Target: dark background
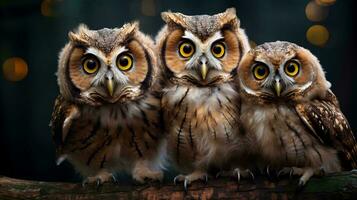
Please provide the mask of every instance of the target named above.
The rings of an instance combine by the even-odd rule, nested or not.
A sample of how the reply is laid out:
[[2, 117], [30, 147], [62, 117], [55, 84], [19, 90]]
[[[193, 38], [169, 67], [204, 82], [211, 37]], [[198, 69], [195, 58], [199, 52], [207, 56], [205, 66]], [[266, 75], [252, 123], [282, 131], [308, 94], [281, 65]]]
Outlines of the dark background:
[[[357, 83], [353, 82], [357, 74], [356, 57], [357, 53], [355, 32], [356, 7], [353, 0], [338, 0], [332, 5], [328, 7], [330, 13], [323, 21], [313, 22], [306, 17], [305, 8], [309, 1], [298, 0], [280, 1], [252, 0], [245, 1], [239, 0], [218, 0], [214, 1], [188, 0], [169, 1], [165, 0], [87, 0], [47, 0], [43, 1], [29, 0], [0, 0], [0, 66], [10, 57], [20, 57], [28, 63], [28, 74], [24, 79], [16, 82], [7, 80], [1, 69], [0, 83], [0, 174], [12, 177], [54, 181], [59, 180], [77, 180], [78, 176], [69, 164], [65, 163], [60, 166], [55, 166], [54, 147], [51, 140], [50, 131], [48, 126], [54, 100], [58, 92], [55, 74], [57, 67], [58, 53], [67, 41], [67, 32], [77, 27], [79, 23], [85, 23], [92, 29], [120, 26], [129, 21], [139, 20], [142, 31], [154, 36], [163, 24], [160, 15], [161, 11], [169, 10], [182, 12], [186, 14], [212, 14], [223, 11], [227, 8], [234, 6], [241, 21], [241, 26], [246, 29], [249, 38], [258, 45], [266, 41], [285, 40], [294, 42], [311, 50], [320, 60], [327, 74], [327, 78], [333, 84], [332, 89], [338, 97], [343, 111], [356, 133], [357, 127], [357, 113], [355, 108]], [[325, 46], [315, 46], [306, 39], [306, 33], [309, 27], [316, 24], [324, 25], [329, 31], [330, 37]]]

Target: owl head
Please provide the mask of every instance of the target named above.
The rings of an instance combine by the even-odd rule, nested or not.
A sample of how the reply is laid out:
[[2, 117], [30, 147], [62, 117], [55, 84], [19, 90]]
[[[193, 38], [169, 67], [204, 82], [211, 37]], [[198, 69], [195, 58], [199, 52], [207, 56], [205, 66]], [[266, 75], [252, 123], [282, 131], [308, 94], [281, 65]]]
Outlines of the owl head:
[[250, 48], [247, 37], [244, 32], [240, 27], [240, 23], [238, 19], [234, 8], [230, 8], [224, 12], [212, 16], [206, 15], [188, 16], [180, 13], [164, 12], [161, 15], [166, 24], [156, 38], [160, 64], [167, 80], [171, 80], [181, 84], [200, 86], [212, 86], [230, 80], [232, 76], [236, 74], [236, 68], [243, 54]]
[[242, 93], [251, 97], [258, 97], [262, 100], [272, 101], [283, 100], [307, 100], [324, 94], [330, 87], [330, 83], [326, 80], [324, 72], [317, 58], [308, 50], [293, 43], [281, 41], [275, 41], [277, 42], [264, 43], [251, 50], [243, 57], [238, 69], [238, 80]]
[[80, 25], [75, 32], [69, 32], [69, 42], [63, 49], [59, 56], [58, 77], [58, 81], [61, 93], [66, 99], [83, 103], [94, 105], [99, 105], [107, 103], [121, 103], [140, 98], [151, 87], [155, 74], [156, 58], [154, 52], [154, 46], [153, 41], [138, 30], [138, 23], [129, 23], [119, 28], [110, 29], [106, 28], [98, 30], [90, 30], [84, 25]]

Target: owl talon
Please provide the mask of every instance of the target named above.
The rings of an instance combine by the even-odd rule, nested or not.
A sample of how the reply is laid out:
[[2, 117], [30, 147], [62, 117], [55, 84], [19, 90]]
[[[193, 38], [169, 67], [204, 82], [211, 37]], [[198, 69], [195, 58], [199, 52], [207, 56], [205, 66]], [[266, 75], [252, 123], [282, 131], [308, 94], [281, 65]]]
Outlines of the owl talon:
[[190, 181], [186, 178], [185, 177], [184, 184], [184, 188], [187, 193], [188, 190], [188, 186], [190, 183]]
[[244, 170], [243, 171], [238, 168], [237, 168], [233, 170], [234, 175], [237, 176], [237, 182], [240, 183], [241, 177], [245, 178], [250, 177], [253, 181], [255, 180], [255, 176], [254, 175], [251, 171], [251, 170], [248, 169]]
[[251, 171], [252, 170], [247, 169], [247, 170], [251, 177], [253, 181], [255, 180], [255, 176], [254, 175]]
[[266, 168], [266, 173], [269, 178], [271, 178], [270, 171], [270, 169], [269, 164]]
[[241, 170], [237, 168], [236, 170], [235, 168], [235, 171], [237, 175], [237, 182], [240, 183], [241, 176], [240, 171]]
[[185, 175], [179, 175], [174, 178], [174, 183], [176, 186], [178, 182], [183, 182], [184, 188], [186, 192], [188, 190], [188, 186], [194, 181], [201, 180], [205, 182], [206, 184], [208, 181], [208, 175], [205, 173], [198, 171], [196, 172], [191, 173], [193, 174]]
[[82, 188], [86, 188], [86, 187], [88, 184], [89, 180], [87, 178], [83, 180], [82, 183]]
[[185, 180], [185, 176], [183, 175], [177, 175], [174, 179], [174, 184], [177, 185], [177, 183]]
[[113, 175], [112, 174], [112, 179], [113, 183], [118, 183], [118, 182], [117, 178]]
[[96, 187], [99, 188], [102, 184], [102, 182], [100, 178], [97, 178], [96, 183]]
[[208, 182], [208, 175], [206, 174], [202, 175], [204, 176], [204, 181], [206, 185]]

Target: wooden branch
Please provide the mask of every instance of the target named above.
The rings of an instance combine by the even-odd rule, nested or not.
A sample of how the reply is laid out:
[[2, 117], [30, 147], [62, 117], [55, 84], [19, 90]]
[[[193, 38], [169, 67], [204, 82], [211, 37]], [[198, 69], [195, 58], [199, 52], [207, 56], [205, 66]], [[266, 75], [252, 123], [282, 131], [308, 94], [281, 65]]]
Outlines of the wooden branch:
[[232, 179], [227, 178], [211, 179], [207, 184], [201, 183], [193, 183], [189, 188], [187, 194], [183, 189], [182, 185], [175, 185], [171, 183], [166, 184], [160, 183], [153, 183], [144, 185], [107, 183], [98, 188], [93, 185], [82, 188], [81, 184], [71, 183], [59, 183], [35, 181], [22, 180], [5, 177], [0, 177], [0, 199], [79, 199], [83, 200], [96, 199], [106, 200], [107, 199], [289, 199], [293, 198], [306, 200], [309, 199], [357, 199], [357, 171], [351, 171], [328, 175], [324, 177], [312, 178], [303, 189], [297, 191], [297, 179], [287, 179], [271, 181], [259, 176], [255, 181], [243, 180], [239, 185]]

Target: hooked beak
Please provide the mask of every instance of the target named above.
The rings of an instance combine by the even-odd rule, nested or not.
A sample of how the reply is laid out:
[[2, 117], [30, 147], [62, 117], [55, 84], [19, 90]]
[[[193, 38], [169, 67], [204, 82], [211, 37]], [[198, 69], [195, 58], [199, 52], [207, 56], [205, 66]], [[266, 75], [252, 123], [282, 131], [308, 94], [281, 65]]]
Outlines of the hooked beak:
[[114, 86], [113, 79], [107, 79], [106, 82], [107, 89], [110, 96], [112, 97], [114, 92]]
[[277, 78], [275, 79], [274, 88], [277, 96], [279, 97], [281, 94], [282, 87], [280, 82], [280, 78]]
[[206, 63], [202, 63], [204, 64], [201, 64], [200, 69], [202, 79], [205, 80], [207, 75], [207, 71], [208, 71]]

